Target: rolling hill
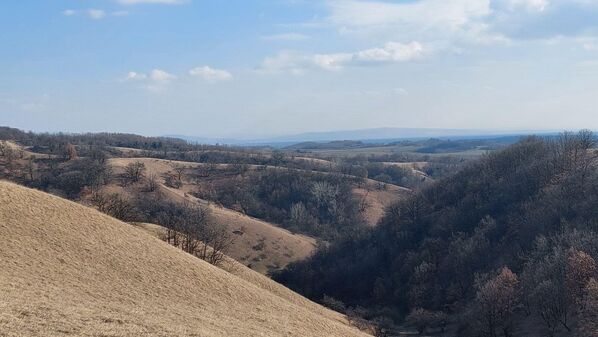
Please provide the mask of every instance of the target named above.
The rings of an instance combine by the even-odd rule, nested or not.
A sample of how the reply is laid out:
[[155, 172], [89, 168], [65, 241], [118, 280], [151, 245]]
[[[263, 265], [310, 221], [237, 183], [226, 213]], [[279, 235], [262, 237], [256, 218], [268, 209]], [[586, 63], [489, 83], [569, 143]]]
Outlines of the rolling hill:
[[0, 336], [60, 336], [65, 335], [88, 336], [303, 336], [366, 336], [348, 324], [343, 316], [312, 303], [287, 289], [246, 268], [236, 276], [211, 265], [161, 241], [143, 230], [119, 221], [84, 206], [38, 191], [0, 181], [0, 263]]
[[[314, 253], [316, 245], [316, 240], [305, 235], [295, 234], [268, 222], [247, 216], [233, 210], [222, 207], [197, 198], [189, 194], [197, 187], [186, 181], [180, 189], [175, 189], [164, 185], [161, 178], [159, 179], [160, 189], [164, 196], [173, 201], [180, 202], [188, 202], [206, 205], [211, 210], [211, 214], [214, 221], [227, 227], [230, 233], [236, 233], [234, 242], [228, 254], [235, 259], [257, 271], [264, 274], [272, 270], [283, 268], [289, 263], [305, 259]], [[182, 165], [189, 168], [193, 168], [203, 165], [197, 163], [172, 161], [149, 158], [114, 158], [109, 160], [110, 165], [117, 171], [122, 170], [127, 164], [139, 161], [145, 164], [149, 175], [154, 174], [159, 177], [172, 170], [174, 164]], [[127, 190], [115, 184], [106, 187], [111, 191], [125, 194]]]

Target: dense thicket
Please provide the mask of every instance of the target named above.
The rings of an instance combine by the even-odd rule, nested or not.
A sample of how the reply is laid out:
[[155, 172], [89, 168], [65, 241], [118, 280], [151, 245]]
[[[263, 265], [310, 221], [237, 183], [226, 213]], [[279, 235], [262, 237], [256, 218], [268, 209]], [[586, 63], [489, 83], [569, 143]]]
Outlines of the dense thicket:
[[[475, 316], [463, 320], [463, 335], [511, 336], [511, 315], [529, 315], [550, 332], [573, 330], [569, 317], [579, 314], [581, 306], [574, 303], [583, 297], [584, 287], [594, 275], [592, 271], [582, 274], [573, 260], [585, 253], [590, 261], [598, 258], [598, 174], [593, 134], [581, 131], [578, 135], [566, 134], [558, 139], [528, 138], [502, 151], [491, 153], [452, 176], [424, 189], [411, 198], [391, 207], [379, 227], [358, 237], [350, 237], [319, 252], [311, 260], [293, 265], [277, 276], [278, 280], [313, 299], [320, 300], [326, 295], [342, 301], [351, 306], [362, 306], [400, 318], [415, 310]], [[584, 275], [578, 286], [578, 297], [567, 285], [567, 280], [573, 272]], [[491, 303], [501, 303], [499, 309]]]
[[311, 235], [322, 239], [331, 240], [337, 238], [340, 234], [354, 231], [364, 227], [358, 201], [353, 194], [353, 187], [358, 179], [336, 174], [327, 174], [281, 169], [263, 170], [247, 172], [242, 176], [222, 180], [214, 186], [209, 194], [205, 193], [198, 195], [203, 198], [215, 201], [229, 208], [236, 209], [252, 216], [276, 223], [290, 230]]

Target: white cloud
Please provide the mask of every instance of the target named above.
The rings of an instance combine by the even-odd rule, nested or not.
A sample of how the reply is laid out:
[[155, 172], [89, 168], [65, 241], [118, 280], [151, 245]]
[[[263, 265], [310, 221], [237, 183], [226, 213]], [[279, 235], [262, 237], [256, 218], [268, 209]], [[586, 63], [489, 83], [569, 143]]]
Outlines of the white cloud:
[[421, 57], [424, 52], [424, 48], [421, 43], [414, 41], [407, 44], [405, 44], [394, 42], [388, 42], [381, 48], [373, 48], [360, 51], [355, 54], [355, 59], [359, 61], [370, 62], [394, 62], [409, 61]]
[[109, 13], [102, 9], [98, 9], [90, 8], [91, 9], [79, 10], [68, 9], [61, 12], [65, 16], [85, 16], [89, 18], [94, 20], [98, 20], [103, 19], [109, 16], [120, 17], [129, 15], [129, 11], [113, 11]]
[[550, 0], [507, 0], [507, 4], [510, 10], [516, 10], [522, 8], [529, 10], [543, 12], [550, 4]]
[[262, 64], [260, 71], [265, 72], [280, 72], [287, 71], [292, 73], [297, 74], [303, 73], [306, 68], [313, 66], [313, 62], [310, 62], [310, 59], [308, 55], [302, 54], [294, 51], [284, 50], [277, 53], [277, 55], [265, 58]]
[[415, 60], [424, 56], [428, 51], [421, 43], [415, 41], [405, 44], [397, 42], [388, 42], [383, 47], [367, 49], [349, 53], [313, 54], [308, 54], [285, 50], [281, 51], [275, 56], [265, 58], [262, 64], [261, 70], [267, 72], [289, 72], [297, 74], [303, 73], [306, 69], [322, 69], [332, 71], [339, 70], [346, 66], [352, 65], [400, 62], [405, 62]]
[[146, 4], [159, 4], [174, 5], [186, 3], [189, 1], [187, 0], [115, 0], [119, 3], [123, 5], [127, 5]]
[[129, 71], [125, 79], [128, 80], [143, 80], [147, 78], [147, 75], [145, 74], [132, 71]]
[[167, 83], [177, 78], [176, 76], [165, 71], [158, 69], [153, 69], [150, 74], [150, 78], [154, 81], [158, 82]]
[[394, 2], [354, 0], [327, 0], [328, 14], [319, 23], [336, 29], [340, 34], [372, 40], [385, 41], [415, 40], [420, 41], [425, 41], [427, 45], [435, 45], [449, 48], [454, 44], [463, 42], [469, 44], [488, 44], [509, 42], [502, 32], [498, 31], [490, 24], [497, 14], [497, 10], [506, 11], [505, 1], [512, 0], [427, 0]]
[[143, 84], [142, 88], [152, 92], [162, 92], [178, 77], [165, 71], [160, 69], [153, 69], [149, 74], [133, 71], [128, 72], [126, 76], [122, 81], [129, 82], [139, 82]]
[[102, 19], [106, 16], [106, 12], [104, 10], [96, 9], [88, 9], [87, 11], [87, 15], [92, 19], [97, 20]]
[[282, 33], [284, 34], [279, 34], [264, 36], [262, 38], [263, 40], [272, 41], [300, 41], [309, 39], [309, 36], [303, 34], [297, 33]]
[[393, 3], [377, 1], [339, 0], [327, 2], [331, 13], [326, 20], [333, 25], [343, 27], [401, 26], [414, 28], [433, 29], [446, 29], [455, 30], [471, 22], [477, 18], [486, 16], [491, 13], [490, 0], [423, 0], [415, 2], [409, 2]]
[[398, 41], [406, 39], [424, 41], [428, 45], [442, 45], [449, 48], [464, 48], [473, 44], [500, 44], [531, 40], [543, 40], [559, 37], [564, 41], [587, 35], [598, 36], [598, 22], [594, 19], [598, 13], [598, 0], [429, 0], [407, 1], [363, 0], [325, 0], [325, 6], [329, 12], [322, 18], [311, 23], [331, 27], [341, 34], [365, 39], [381, 41]]
[[231, 73], [225, 70], [217, 69], [212, 68], [208, 66], [201, 67], [197, 67], [189, 71], [189, 74], [196, 77], [200, 77], [206, 80], [211, 81], [224, 81], [232, 79], [233, 77]]
[[343, 66], [352, 61], [354, 55], [349, 53], [337, 53], [335, 54], [318, 54], [314, 55], [309, 59], [318, 67], [327, 70], [340, 70]]

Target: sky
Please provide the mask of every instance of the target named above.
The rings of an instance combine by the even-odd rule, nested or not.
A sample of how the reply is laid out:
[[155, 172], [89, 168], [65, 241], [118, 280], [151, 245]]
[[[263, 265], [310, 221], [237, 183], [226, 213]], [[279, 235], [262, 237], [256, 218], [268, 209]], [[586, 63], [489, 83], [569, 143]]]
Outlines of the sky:
[[129, 132], [147, 135], [176, 135], [248, 138], [310, 132], [385, 127], [531, 130], [598, 129], [598, 0], [414, 0], [392, 1], [336, 0], [25, 0], [0, 2], [0, 124], [35, 131], [95, 132], [100, 131]]

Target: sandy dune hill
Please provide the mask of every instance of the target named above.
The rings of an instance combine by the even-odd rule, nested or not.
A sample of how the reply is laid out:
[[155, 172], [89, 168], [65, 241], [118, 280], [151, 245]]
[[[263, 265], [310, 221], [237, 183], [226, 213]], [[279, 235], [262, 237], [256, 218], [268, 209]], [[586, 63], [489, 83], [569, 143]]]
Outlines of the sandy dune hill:
[[[186, 184], [179, 189], [170, 188], [161, 183], [160, 188], [164, 196], [174, 201], [185, 201], [205, 204], [211, 209], [213, 220], [228, 227], [229, 231], [234, 234], [235, 241], [228, 253], [233, 258], [259, 272], [266, 273], [271, 270], [281, 269], [289, 263], [307, 258], [315, 251], [316, 243], [315, 239], [307, 236], [293, 233], [268, 222], [247, 216], [233, 210], [221, 207], [197, 198], [186, 192], [193, 190], [193, 185]], [[159, 176], [172, 170], [174, 164], [192, 168], [202, 164], [146, 158], [127, 159], [123, 158], [114, 158], [109, 161], [110, 165], [118, 169], [129, 163], [137, 161], [143, 162], [146, 166], [148, 173]], [[114, 185], [108, 187], [106, 191], [126, 194], [126, 190]]]
[[[143, 230], [116, 220], [87, 207], [45, 193], [0, 181], [0, 294], [0, 336], [231, 336], [366, 336], [347, 324], [341, 315], [322, 308], [279, 286], [270, 285], [274, 290], [239, 277], [213, 266], [159, 240]], [[260, 276], [253, 272], [252, 277], [265, 282]]]

